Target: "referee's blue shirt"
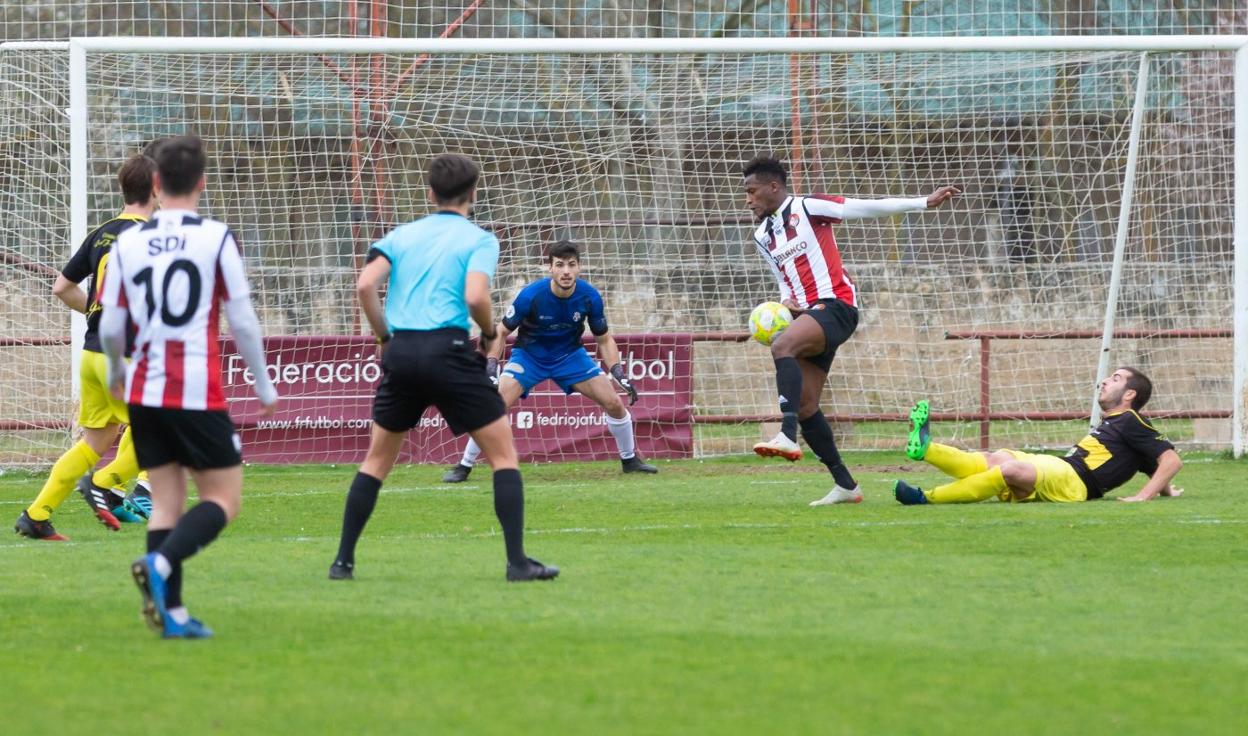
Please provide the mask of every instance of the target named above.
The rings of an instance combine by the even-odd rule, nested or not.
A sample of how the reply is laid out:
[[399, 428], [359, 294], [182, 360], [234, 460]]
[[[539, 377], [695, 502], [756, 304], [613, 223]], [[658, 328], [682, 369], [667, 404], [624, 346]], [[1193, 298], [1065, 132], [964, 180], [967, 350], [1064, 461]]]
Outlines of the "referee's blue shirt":
[[380, 255], [392, 263], [384, 316], [391, 330], [429, 330], [451, 327], [469, 329], [470, 317], [465, 298], [465, 279], [469, 271], [482, 272], [492, 280], [499, 255], [499, 243], [496, 237], [457, 213], [440, 211], [396, 228], [370, 248], [369, 260]]

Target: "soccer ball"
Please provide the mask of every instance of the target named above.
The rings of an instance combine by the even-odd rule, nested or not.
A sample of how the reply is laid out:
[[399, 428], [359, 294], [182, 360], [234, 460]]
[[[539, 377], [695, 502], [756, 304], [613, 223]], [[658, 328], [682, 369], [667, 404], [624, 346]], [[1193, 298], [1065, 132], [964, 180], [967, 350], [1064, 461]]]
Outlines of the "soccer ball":
[[789, 309], [779, 302], [766, 302], [757, 306], [752, 312], [749, 319], [749, 327], [751, 335], [756, 341], [763, 345], [768, 345], [788, 327], [793, 318]]

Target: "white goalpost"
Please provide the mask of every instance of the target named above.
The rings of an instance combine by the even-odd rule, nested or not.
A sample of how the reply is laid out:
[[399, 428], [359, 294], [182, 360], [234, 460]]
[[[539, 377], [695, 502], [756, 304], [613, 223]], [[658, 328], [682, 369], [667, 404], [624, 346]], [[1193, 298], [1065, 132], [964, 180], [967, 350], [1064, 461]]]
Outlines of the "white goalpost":
[[[1211, 36], [636, 39], [196, 38], [77, 38], [63, 44], [0, 44], [0, 161], [12, 160], [12, 207], [38, 210], [27, 229], [0, 234], [9, 243], [0, 267], [20, 288], [0, 308], [9, 339], [5, 395], [41, 408], [0, 422], [0, 466], [44, 462], [66, 430], [73, 380], [64, 367], [80, 342], [40, 282], [116, 203], [111, 177], [122, 160], [155, 138], [190, 131], [205, 137], [214, 163], [204, 209], [239, 230], [289, 415], [265, 427], [251, 419], [243, 390], [236, 405], [256, 461], [314, 460], [354, 452], [367, 432], [367, 397], [378, 370], [360, 330], [349, 282], [369, 242], [386, 228], [425, 212], [421, 178], [428, 155], [450, 149], [472, 154], [485, 171], [476, 219], [499, 234], [504, 250], [495, 287], [500, 307], [542, 271], [541, 250], [564, 237], [582, 245], [587, 278], [599, 288], [643, 396], [635, 410], [644, 454], [672, 457], [742, 452], [776, 412], [768, 351], [737, 340], [751, 307], [778, 291], [752, 246], [739, 187], [741, 165], [755, 154], [779, 154], [791, 169], [795, 191], [863, 197], [914, 196], [954, 183], [965, 191], [952, 208], [887, 220], [846, 222], [836, 232], [847, 268], [862, 291], [862, 322], [833, 365], [824, 407], [846, 448], [895, 447], [895, 419], [917, 398], [929, 398], [953, 441], [1000, 443], [1067, 446], [1088, 417], [1088, 384], [1121, 363], [1142, 367], [1158, 386], [1148, 412], [1177, 427], [1180, 445], [1245, 449], [1248, 376], [1248, 36]], [[548, 390], [518, 404], [512, 418], [529, 457], [545, 460], [610, 456], [609, 436], [591, 411]], [[412, 442], [408, 459], [443, 462], [457, 454], [448, 434], [432, 418]], [[226, 358], [228, 380], [244, 388], [246, 375]]]

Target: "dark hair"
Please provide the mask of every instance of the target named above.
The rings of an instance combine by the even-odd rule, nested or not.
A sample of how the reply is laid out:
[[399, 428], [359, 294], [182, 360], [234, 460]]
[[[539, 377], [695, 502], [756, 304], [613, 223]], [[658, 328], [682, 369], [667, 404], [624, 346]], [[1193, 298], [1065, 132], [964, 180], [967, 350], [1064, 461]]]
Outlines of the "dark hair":
[[164, 193], [177, 196], [191, 193], [203, 176], [207, 166], [207, 159], [202, 140], [194, 134], [174, 137], [162, 141], [155, 150], [155, 159], [160, 179], [160, 186]]
[[155, 161], [143, 154], [135, 154], [125, 161], [118, 172], [118, 181], [125, 204], [147, 204], [152, 197], [153, 191], [153, 174], [156, 168]]
[[564, 239], [557, 242], [549, 247], [547, 251], [547, 256], [548, 262], [552, 262], [557, 258], [563, 259], [574, 258], [579, 261], [579, 252], [577, 246], [569, 240]]
[[747, 178], [753, 175], [768, 179], [777, 180], [782, 184], [787, 184], [787, 173], [782, 163], [774, 157], [759, 155], [750, 160], [743, 169], [742, 177]]
[[1152, 381], [1138, 369], [1128, 366], [1122, 366], [1117, 370], [1126, 370], [1130, 375], [1126, 381], [1126, 389], [1135, 391], [1136, 395], [1132, 403], [1132, 409], [1137, 411], [1143, 408], [1151, 398], [1152, 388]]
[[439, 205], [454, 205], [464, 202], [477, 183], [480, 173], [479, 167], [468, 157], [461, 154], [447, 153], [436, 156], [431, 162], [427, 176], [428, 184], [433, 191], [436, 200]]

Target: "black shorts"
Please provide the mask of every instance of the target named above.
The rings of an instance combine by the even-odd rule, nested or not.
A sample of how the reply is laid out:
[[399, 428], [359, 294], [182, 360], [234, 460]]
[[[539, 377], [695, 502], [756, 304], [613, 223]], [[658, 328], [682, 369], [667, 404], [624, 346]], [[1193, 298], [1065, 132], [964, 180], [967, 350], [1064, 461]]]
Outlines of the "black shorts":
[[837, 349], [853, 335], [858, 324], [859, 316], [858, 309], [838, 299], [823, 299], [814, 304], [804, 313], [814, 318], [823, 329], [825, 340], [825, 349], [823, 353], [804, 359], [817, 365], [826, 373], [832, 365]]
[[171, 463], [198, 470], [234, 467], [241, 464], [241, 442], [228, 412], [155, 408], [131, 404], [128, 409], [135, 450], [140, 468], [149, 469]]
[[391, 340], [382, 361], [383, 375], [373, 403], [373, 421], [390, 432], [403, 432], [416, 427], [425, 411], [431, 405], [438, 409], [455, 435], [481, 428], [504, 416], [506, 412], [501, 396], [487, 375], [485, 358], [472, 345], [466, 331], [455, 327], [428, 331], [397, 331]]

